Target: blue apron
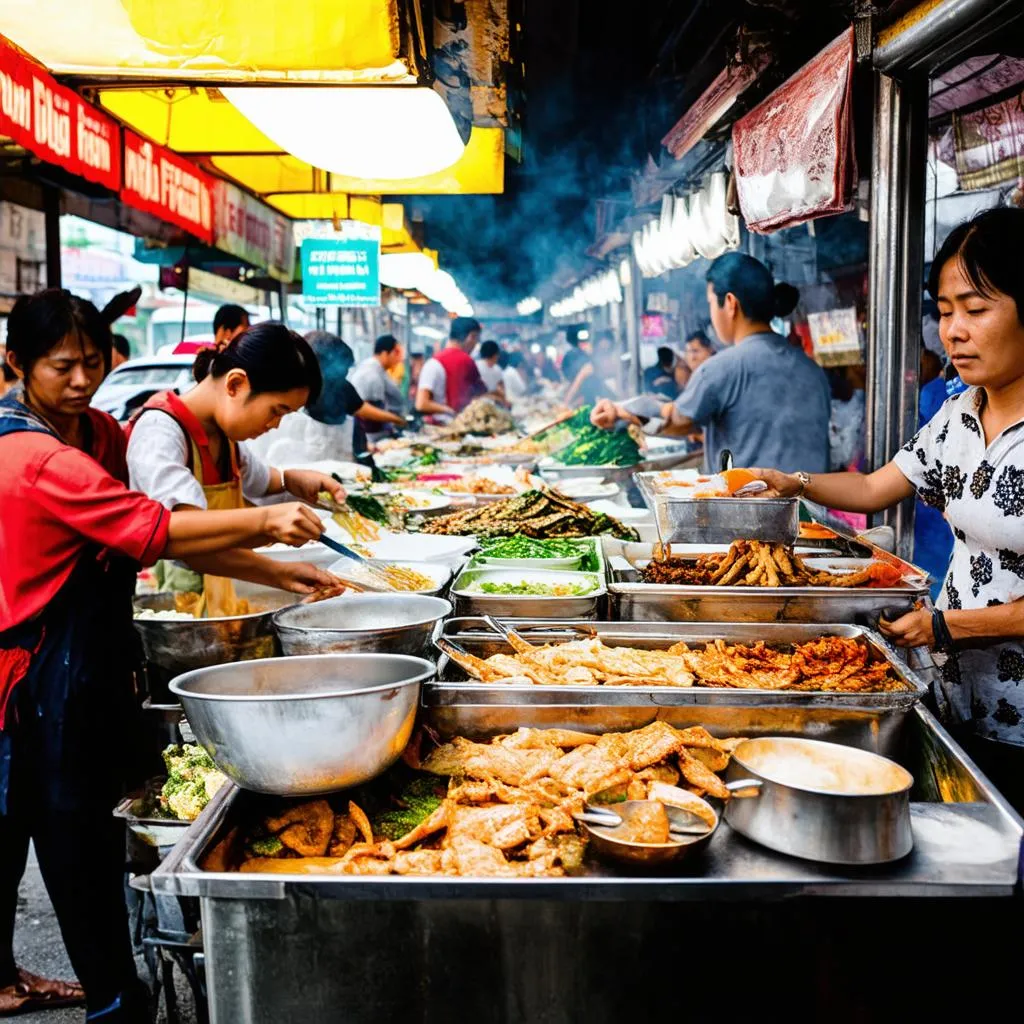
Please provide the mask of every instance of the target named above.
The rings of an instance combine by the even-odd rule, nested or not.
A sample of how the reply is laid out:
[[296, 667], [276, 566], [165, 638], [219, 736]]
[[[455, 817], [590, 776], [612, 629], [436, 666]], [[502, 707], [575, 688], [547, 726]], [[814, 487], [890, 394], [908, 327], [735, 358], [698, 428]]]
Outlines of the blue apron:
[[[133, 677], [138, 660], [138, 643], [132, 623], [132, 597], [137, 566], [127, 558], [102, 553], [95, 543], [85, 546], [70, 577], [38, 617], [0, 633], [0, 650], [21, 649], [32, 653], [28, 669], [9, 697], [5, 726], [0, 735], [0, 814], [6, 814], [12, 758], [27, 762], [38, 791], [55, 808], [97, 803], [111, 809], [134, 763], [139, 730], [132, 728], [136, 709]], [[15, 399], [0, 399], [0, 438], [19, 431], [57, 434]]]

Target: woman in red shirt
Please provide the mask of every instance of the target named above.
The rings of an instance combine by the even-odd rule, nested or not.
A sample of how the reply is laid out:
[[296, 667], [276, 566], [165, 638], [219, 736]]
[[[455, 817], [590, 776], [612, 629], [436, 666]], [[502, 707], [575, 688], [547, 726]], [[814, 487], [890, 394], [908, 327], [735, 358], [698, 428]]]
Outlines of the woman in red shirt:
[[[138, 566], [165, 556], [182, 558], [277, 540], [297, 546], [322, 534], [320, 519], [301, 504], [216, 512], [174, 512], [127, 487], [126, 441], [116, 421], [88, 406], [110, 365], [112, 340], [109, 328], [93, 305], [55, 288], [18, 301], [8, 320], [7, 361], [24, 384], [21, 394], [0, 399], [0, 601], [0, 1015], [86, 1000], [88, 1017], [108, 1023], [148, 1020], [133, 961], [123, 896], [123, 833], [110, 815], [125, 782], [134, 708], [132, 596]], [[18, 888], [31, 838], [73, 967], [84, 989], [39, 978], [17, 968], [12, 954]]]

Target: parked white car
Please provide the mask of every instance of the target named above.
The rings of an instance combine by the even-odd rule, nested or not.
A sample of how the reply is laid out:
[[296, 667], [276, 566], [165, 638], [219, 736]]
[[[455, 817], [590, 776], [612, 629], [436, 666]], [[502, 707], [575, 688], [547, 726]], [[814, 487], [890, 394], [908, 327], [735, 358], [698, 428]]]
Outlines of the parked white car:
[[195, 355], [166, 355], [129, 360], [112, 371], [103, 382], [93, 398], [92, 405], [123, 422], [152, 395], [170, 389], [182, 394], [193, 385], [192, 368], [195, 359]]

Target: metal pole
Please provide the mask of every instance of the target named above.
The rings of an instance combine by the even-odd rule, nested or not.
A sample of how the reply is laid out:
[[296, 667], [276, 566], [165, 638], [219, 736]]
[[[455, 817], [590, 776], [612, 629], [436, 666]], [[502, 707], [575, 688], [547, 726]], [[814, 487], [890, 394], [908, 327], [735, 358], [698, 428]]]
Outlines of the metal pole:
[[45, 184], [43, 190], [45, 249], [46, 247], [46, 283], [49, 288], [62, 288], [61, 248], [60, 237], [60, 210], [61, 194], [59, 189]]
[[[901, 82], [880, 73], [876, 79], [874, 148], [871, 203], [869, 277], [869, 333], [867, 359], [867, 423], [866, 446], [869, 469], [881, 468], [916, 430], [917, 420], [924, 256], [923, 237], [927, 126], [927, 82], [923, 77]], [[882, 515], [882, 521], [896, 528], [898, 553], [910, 557], [913, 544], [914, 502], [908, 501]]]
[[643, 297], [643, 288], [641, 272], [631, 251], [628, 257], [628, 278], [623, 289], [624, 297], [624, 314], [627, 351], [630, 357], [629, 379], [627, 383], [627, 393], [638, 395], [642, 393], [642, 370], [640, 366], [640, 332], [639, 328]]
[[288, 320], [287, 305], [287, 284], [282, 281], [278, 283], [278, 298], [280, 310], [280, 319], [282, 323], [287, 324]]

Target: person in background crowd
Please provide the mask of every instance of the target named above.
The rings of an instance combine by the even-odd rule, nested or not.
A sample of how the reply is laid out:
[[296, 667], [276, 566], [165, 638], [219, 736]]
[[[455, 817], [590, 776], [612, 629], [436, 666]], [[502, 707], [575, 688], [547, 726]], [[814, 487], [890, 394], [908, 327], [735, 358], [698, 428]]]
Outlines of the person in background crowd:
[[922, 348], [920, 357], [919, 384], [921, 390], [933, 382], [940, 379], [943, 373], [943, 361], [938, 354], [928, 348]]
[[866, 403], [866, 369], [863, 363], [826, 371], [831, 387], [830, 449], [830, 467], [836, 471], [845, 469], [858, 470], [862, 467], [865, 449]]
[[214, 339], [214, 347], [219, 351], [226, 347], [232, 340], [249, 328], [250, 320], [248, 312], [242, 306], [231, 304], [227, 304], [220, 307], [216, 312], [213, 323]]
[[641, 414], [610, 401], [600, 401], [590, 417], [595, 425], [611, 430], [621, 418], [673, 436], [688, 436], [701, 426], [705, 431], [705, 466], [710, 471], [718, 471], [722, 450], [731, 450], [736, 466], [756, 466], [764, 463], [785, 465], [791, 472], [810, 464], [819, 472], [827, 471], [829, 464], [830, 387], [824, 370], [768, 327], [776, 309], [773, 277], [765, 265], [748, 255], [732, 251], [714, 260], [707, 274], [707, 293], [713, 329], [727, 348], [698, 367], [685, 391], [675, 401], [653, 409], [649, 399], [634, 400]]
[[683, 358], [679, 358], [676, 362], [673, 373], [677, 395], [681, 393], [686, 387], [692, 377], [692, 371]]
[[[162, 558], [191, 558], [274, 540], [298, 546], [321, 535], [323, 526], [313, 511], [298, 504], [223, 512], [169, 512], [159, 503], [127, 488], [126, 435], [112, 418], [89, 405], [110, 366], [111, 330], [94, 305], [57, 288], [15, 302], [8, 321], [7, 359], [24, 386], [0, 402], [0, 448], [5, 469], [0, 478], [0, 748], [0, 1016], [86, 1003], [87, 1019], [108, 1024], [140, 1024], [150, 1021], [145, 990], [137, 978], [124, 899], [125, 830], [110, 814], [128, 784], [141, 782], [134, 682], [136, 644], [131, 605], [138, 568]], [[13, 944], [19, 888], [31, 842], [79, 985], [40, 978], [15, 964]]]
[[405, 419], [402, 414], [404, 399], [398, 386], [390, 376], [389, 371], [404, 361], [404, 350], [395, 337], [387, 333], [376, 340], [373, 355], [365, 359], [348, 377], [350, 383], [366, 405], [368, 414], [359, 413], [360, 423], [368, 441], [373, 443], [391, 435], [394, 427], [405, 426]]
[[702, 331], [695, 331], [687, 337], [684, 348], [684, 360], [686, 365], [692, 373], [715, 354], [715, 347]]
[[130, 344], [127, 338], [120, 334], [112, 334], [112, 340], [113, 344], [112, 348], [111, 369], [116, 368], [131, 358], [131, 351]]
[[537, 377], [550, 383], [557, 384], [561, 382], [562, 376], [559, 369], [549, 357], [545, 348], [538, 344], [535, 349], [531, 347], [533, 370]]
[[411, 352], [409, 359], [409, 372], [407, 398], [408, 408], [416, 409], [416, 394], [421, 373], [427, 357], [424, 352]]
[[426, 362], [420, 375], [416, 398], [416, 410], [441, 421], [460, 412], [474, 399], [486, 393], [487, 389], [470, 354], [478, 344], [482, 328], [478, 321], [470, 317], [458, 317], [452, 321], [449, 338], [444, 349]]
[[678, 389], [675, 374], [676, 356], [671, 348], [663, 346], [657, 349], [657, 362], [643, 371], [644, 393], [657, 394], [669, 399], [674, 399], [678, 393]]
[[521, 352], [513, 352], [508, 355], [508, 363], [503, 372], [504, 393], [508, 401], [514, 405], [528, 396], [530, 389], [530, 383], [527, 376], [525, 358]]
[[616, 399], [621, 397], [618, 381], [619, 367], [614, 338], [609, 332], [602, 332], [594, 342], [592, 355], [588, 356], [578, 348], [571, 348], [563, 359], [563, 373], [566, 373], [566, 362], [577, 369], [565, 398], [566, 404], [573, 408], [576, 404], [593, 405], [603, 399]]
[[931, 265], [928, 288], [939, 309], [941, 341], [968, 390], [950, 397], [938, 413], [884, 467], [868, 475], [758, 472], [774, 492], [784, 496], [805, 495], [814, 502], [871, 514], [916, 495], [945, 514], [955, 536], [953, 555], [937, 609], [921, 608], [880, 624], [884, 633], [900, 646], [935, 648], [942, 669], [943, 689], [958, 729], [973, 759], [1018, 811], [1024, 810], [1024, 515], [1024, 265], [1019, 257], [1024, 238], [1024, 210], [997, 206], [952, 230]]
[[483, 342], [479, 347], [475, 362], [479, 374], [489, 393], [504, 399], [503, 371], [500, 364], [502, 352], [497, 342], [492, 340]]
[[304, 335], [321, 368], [323, 384], [318, 397], [309, 401], [304, 408], [285, 416], [278, 427], [249, 442], [249, 450], [271, 465], [299, 466], [328, 461], [363, 461], [367, 450], [367, 435], [362, 425], [367, 419], [367, 411], [380, 414], [384, 411], [368, 405], [352, 383], [350, 372], [354, 362], [352, 350], [340, 337], [330, 332], [314, 331]]
[[[149, 399], [129, 426], [128, 461], [131, 486], [172, 511], [190, 509], [228, 510], [245, 508], [246, 502], [287, 493], [313, 506], [324, 489], [342, 501], [345, 491], [328, 475], [313, 471], [275, 468], [258, 457], [246, 443], [277, 427], [285, 416], [318, 399], [323, 384], [317, 357], [304, 339], [281, 323], [269, 321], [248, 329], [219, 351], [208, 347], [197, 354], [194, 374], [199, 383], [181, 397], [168, 390]], [[333, 581], [310, 563], [285, 563], [242, 548], [182, 564], [161, 561], [156, 574], [162, 590], [205, 593], [209, 604], [220, 591], [222, 578], [238, 579], [306, 594]]]

